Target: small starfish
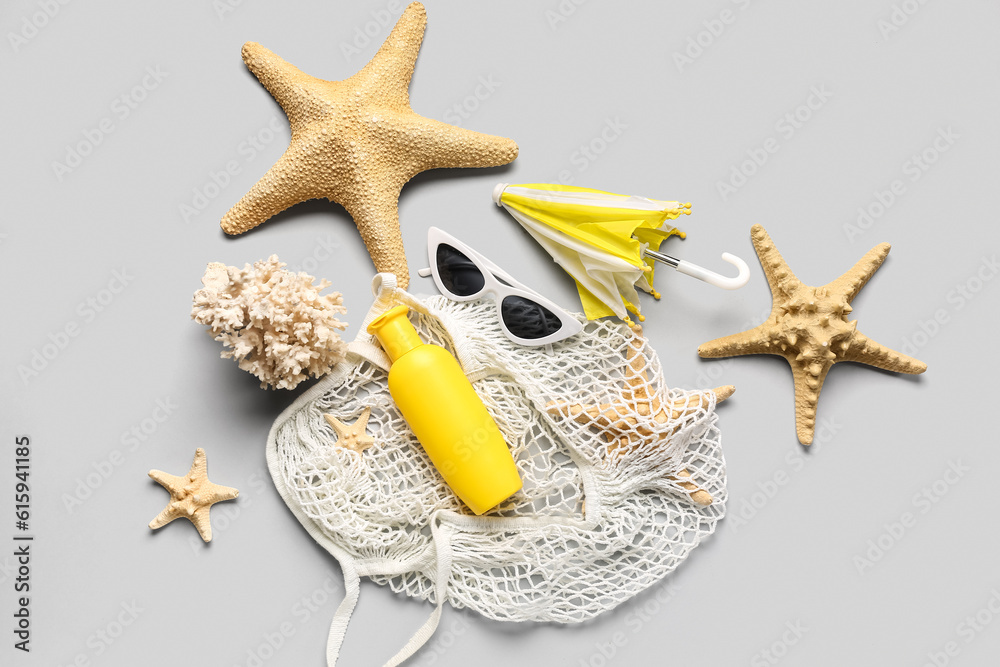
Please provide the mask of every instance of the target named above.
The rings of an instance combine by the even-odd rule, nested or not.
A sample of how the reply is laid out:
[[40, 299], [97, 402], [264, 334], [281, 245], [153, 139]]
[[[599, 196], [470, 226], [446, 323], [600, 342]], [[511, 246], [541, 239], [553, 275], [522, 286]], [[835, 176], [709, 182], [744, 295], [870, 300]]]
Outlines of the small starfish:
[[[665, 424], [671, 419], [678, 420], [695, 411], [709, 405], [710, 399], [707, 392], [674, 401], [661, 399], [657, 392], [653, 391], [646, 372], [647, 362], [641, 353], [642, 341], [642, 327], [637, 325], [631, 330], [635, 333], [630, 341], [626, 359], [627, 364], [624, 373], [624, 385], [620, 400], [604, 404], [592, 405], [550, 402], [546, 407], [548, 412], [573, 418], [578, 423], [600, 427], [606, 442], [618, 450], [632, 451], [642, 447], [643, 440], [636, 442], [631, 439], [637, 431], [643, 439], [654, 437], [654, 433], [640, 423], [640, 418], [651, 418], [658, 424]], [[679, 483], [697, 504], [707, 506], [714, 500], [710, 494], [688, 480]], [[711, 390], [719, 404], [731, 396], [736, 389], [731, 384]], [[689, 470], [683, 469], [670, 478], [690, 478]], [[677, 431], [679, 425], [669, 433], [660, 437], [668, 437]]]
[[236, 498], [239, 493], [237, 489], [215, 484], [208, 480], [206, 455], [204, 449], [198, 448], [195, 453], [194, 460], [188, 474], [183, 477], [174, 476], [158, 470], [149, 470], [149, 476], [170, 492], [171, 499], [167, 506], [148, 526], [152, 529], [157, 529], [178, 518], [187, 518], [193, 523], [204, 541], [209, 542], [212, 538], [212, 531], [210, 519], [210, 508], [215, 503]]
[[409, 277], [399, 224], [398, 199], [402, 186], [418, 173], [432, 168], [487, 167], [507, 164], [517, 156], [518, 146], [510, 139], [470, 131], [417, 115], [410, 107], [408, 88], [426, 25], [426, 13], [421, 3], [410, 3], [375, 57], [357, 73], [344, 81], [328, 81], [309, 76], [257, 43], [247, 42], [241, 54], [246, 65], [283, 108], [291, 125], [291, 143], [282, 157], [220, 221], [227, 234], [242, 234], [296, 203], [322, 197], [343, 205], [354, 219], [378, 271], [395, 273], [400, 287], [406, 289]]
[[926, 371], [926, 364], [876, 343], [856, 330], [858, 320], [848, 321], [847, 316], [853, 308], [849, 305], [883, 262], [891, 247], [887, 242], [872, 249], [851, 269], [835, 280], [821, 287], [807, 286], [798, 280], [775, 247], [768, 233], [758, 224], [751, 228], [751, 237], [772, 293], [772, 310], [767, 320], [756, 328], [708, 342], [699, 347], [699, 356], [711, 358], [753, 354], [770, 354], [784, 357], [792, 368], [795, 391], [797, 437], [802, 444], [809, 445], [813, 438], [818, 400], [827, 372], [838, 362], [853, 361], [896, 372], [918, 374]]
[[331, 414], [324, 414], [324, 416], [338, 437], [336, 444], [341, 447], [360, 453], [375, 444], [375, 438], [366, 432], [367, 426], [371, 411], [371, 407], [366, 407], [354, 424], [346, 425]]

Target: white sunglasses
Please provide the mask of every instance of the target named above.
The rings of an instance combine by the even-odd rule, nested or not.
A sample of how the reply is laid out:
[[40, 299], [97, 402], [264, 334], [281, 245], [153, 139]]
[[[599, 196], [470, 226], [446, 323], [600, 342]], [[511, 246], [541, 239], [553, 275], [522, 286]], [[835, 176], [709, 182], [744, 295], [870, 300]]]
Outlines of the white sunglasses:
[[555, 304], [517, 281], [485, 257], [440, 229], [432, 226], [428, 231], [428, 255], [431, 268], [422, 269], [417, 273], [423, 277], [432, 276], [440, 292], [454, 301], [469, 301], [492, 295], [496, 300], [501, 329], [511, 341], [526, 346], [542, 346], [570, 337], [583, 329], [582, 323]]

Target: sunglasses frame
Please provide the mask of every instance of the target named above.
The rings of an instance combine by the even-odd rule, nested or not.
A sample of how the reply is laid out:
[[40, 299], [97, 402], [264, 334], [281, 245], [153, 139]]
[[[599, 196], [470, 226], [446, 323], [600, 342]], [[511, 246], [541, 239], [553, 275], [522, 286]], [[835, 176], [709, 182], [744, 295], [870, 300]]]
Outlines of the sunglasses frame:
[[[430, 268], [421, 269], [418, 274], [424, 277], [432, 276], [439, 291], [450, 299], [460, 302], [478, 300], [489, 294], [496, 300], [498, 318], [502, 331], [512, 341], [523, 346], [544, 346], [571, 337], [583, 329], [582, 323], [556, 304], [519, 282], [483, 255], [437, 227], [430, 227], [428, 231], [428, 256]], [[561, 326], [556, 332], [545, 337], [528, 339], [517, 336], [509, 329], [502, 316], [502, 301], [508, 296], [517, 296], [533, 302], [547, 309], [560, 320]], [[458, 295], [446, 288], [441, 279], [437, 259], [437, 249], [442, 244], [449, 245], [464, 255], [479, 269], [484, 279], [484, 287], [473, 294], [465, 296]]]

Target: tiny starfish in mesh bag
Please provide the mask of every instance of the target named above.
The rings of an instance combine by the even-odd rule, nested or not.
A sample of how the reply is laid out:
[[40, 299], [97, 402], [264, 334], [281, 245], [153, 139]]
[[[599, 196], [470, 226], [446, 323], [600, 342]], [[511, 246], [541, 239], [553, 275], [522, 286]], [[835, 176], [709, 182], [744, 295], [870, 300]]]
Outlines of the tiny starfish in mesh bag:
[[348, 425], [341, 421], [331, 414], [324, 414], [325, 418], [338, 437], [336, 444], [341, 447], [360, 453], [375, 444], [375, 438], [366, 432], [367, 425], [371, 412], [371, 407], [366, 407], [358, 418], [355, 423]]

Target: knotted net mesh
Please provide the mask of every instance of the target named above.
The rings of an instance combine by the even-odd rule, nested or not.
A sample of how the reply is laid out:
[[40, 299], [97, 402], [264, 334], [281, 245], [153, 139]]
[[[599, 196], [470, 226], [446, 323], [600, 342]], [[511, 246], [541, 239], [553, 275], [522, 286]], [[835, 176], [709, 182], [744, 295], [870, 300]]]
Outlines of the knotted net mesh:
[[[275, 482], [290, 507], [315, 538], [353, 571], [409, 596], [469, 608], [495, 620], [581, 622], [618, 605], [668, 575], [717, 525], [726, 503], [725, 469], [713, 391], [686, 391], [666, 386], [659, 360], [646, 339], [618, 322], [588, 322], [582, 332], [547, 349], [518, 346], [501, 333], [493, 300], [458, 303], [437, 296], [421, 301], [394, 287], [383, 288], [363, 326], [387, 308], [404, 302], [422, 339], [453, 351], [503, 434], [517, 462], [524, 488], [485, 516], [475, 517], [445, 484], [395, 406], [387, 388], [388, 359], [365, 332], [351, 344], [347, 361], [289, 408], [274, 425], [269, 442], [269, 463]], [[331, 414], [347, 425], [361, 418], [368, 407], [367, 431], [376, 441], [361, 453], [341, 446], [324, 415]], [[441, 407], [440, 419], [448, 419], [448, 406]]]

